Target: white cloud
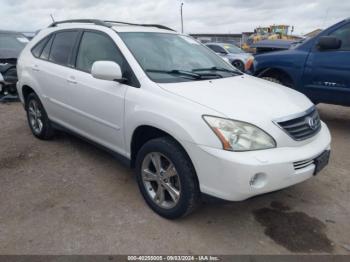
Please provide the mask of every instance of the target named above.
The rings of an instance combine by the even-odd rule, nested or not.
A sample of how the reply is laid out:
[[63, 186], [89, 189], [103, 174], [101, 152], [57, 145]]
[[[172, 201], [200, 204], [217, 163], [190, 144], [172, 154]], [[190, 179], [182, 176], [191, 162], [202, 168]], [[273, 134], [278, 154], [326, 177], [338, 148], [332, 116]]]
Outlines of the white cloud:
[[[317, 28], [323, 28], [331, 25], [349, 16], [350, 1], [335, 2], [331, 0], [313, 0], [309, 1], [299, 0], [274, 0], [270, 1], [248, 0], [184, 0], [184, 15], [185, 31], [189, 33], [207, 32], [212, 33], [239, 33], [243, 31], [251, 31], [258, 26], [267, 26], [273, 24], [285, 24], [294, 25], [296, 33], [300, 34], [308, 32]], [[86, 18], [108, 19], [144, 23], [159, 23], [180, 30], [180, 6], [181, 0], [102, 0], [98, 1], [84, 0], [49, 0], [43, 1], [21, 0], [0, 0], [1, 29], [13, 30], [32, 31], [45, 27], [51, 22], [50, 14], [54, 15], [56, 20]]]

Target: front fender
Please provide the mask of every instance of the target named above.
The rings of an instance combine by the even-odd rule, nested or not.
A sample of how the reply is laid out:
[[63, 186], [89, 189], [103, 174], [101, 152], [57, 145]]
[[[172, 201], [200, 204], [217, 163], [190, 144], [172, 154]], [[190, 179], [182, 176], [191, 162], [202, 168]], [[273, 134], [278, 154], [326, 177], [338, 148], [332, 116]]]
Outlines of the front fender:
[[131, 143], [133, 134], [136, 129], [141, 126], [150, 126], [161, 130], [167, 133], [183, 145], [183, 141], [196, 144], [201, 144], [217, 148], [222, 148], [221, 142], [203, 120], [201, 115], [208, 114], [215, 114], [212, 110], [159, 89], [158, 92], [148, 92], [141, 89], [143, 88], [136, 88], [128, 90], [126, 98], [125, 115], [125, 119], [124, 123], [125, 129], [124, 135], [125, 139], [126, 151], [127, 156], [130, 157], [131, 151]]

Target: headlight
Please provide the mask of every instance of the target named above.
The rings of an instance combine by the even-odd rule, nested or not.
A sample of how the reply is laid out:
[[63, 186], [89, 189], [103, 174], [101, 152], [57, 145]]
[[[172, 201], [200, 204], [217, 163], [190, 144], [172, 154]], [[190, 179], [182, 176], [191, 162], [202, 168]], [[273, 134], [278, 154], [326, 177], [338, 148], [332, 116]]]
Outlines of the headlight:
[[223, 149], [233, 151], [247, 151], [267, 149], [276, 147], [276, 143], [274, 139], [268, 134], [259, 128], [251, 124], [239, 121], [222, 118], [218, 117], [210, 116], [202, 116], [205, 121], [214, 132], [223, 144]]

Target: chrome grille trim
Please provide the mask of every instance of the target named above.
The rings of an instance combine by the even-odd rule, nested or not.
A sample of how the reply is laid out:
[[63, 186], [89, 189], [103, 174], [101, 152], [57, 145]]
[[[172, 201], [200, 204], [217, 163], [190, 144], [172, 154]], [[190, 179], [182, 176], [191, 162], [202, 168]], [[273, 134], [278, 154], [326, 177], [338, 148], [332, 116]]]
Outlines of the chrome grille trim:
[[[305, 140], [317, 134], [321, 129], [321, 121], [317, 110], [315, 106], [314, 106], [304, 112], [297, 114], [292, 115], [274, 120], [273, 122], [292, 138], [297, 141]], [[312, 129], [309, 123], [310, 120], [314, 122], [314, 126]]]

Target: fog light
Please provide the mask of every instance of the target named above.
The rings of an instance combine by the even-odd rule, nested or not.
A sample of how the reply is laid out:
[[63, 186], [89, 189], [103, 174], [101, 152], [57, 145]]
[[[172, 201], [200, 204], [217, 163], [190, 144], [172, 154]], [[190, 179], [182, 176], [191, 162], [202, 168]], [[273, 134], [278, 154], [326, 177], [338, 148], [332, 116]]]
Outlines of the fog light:
[[265, 186], [266, 184], [266, 174], [262, 173], [258, 173], [254, 175], [249, 182], [250, 186], [254, 187], [255, 188], [261, 188]]

